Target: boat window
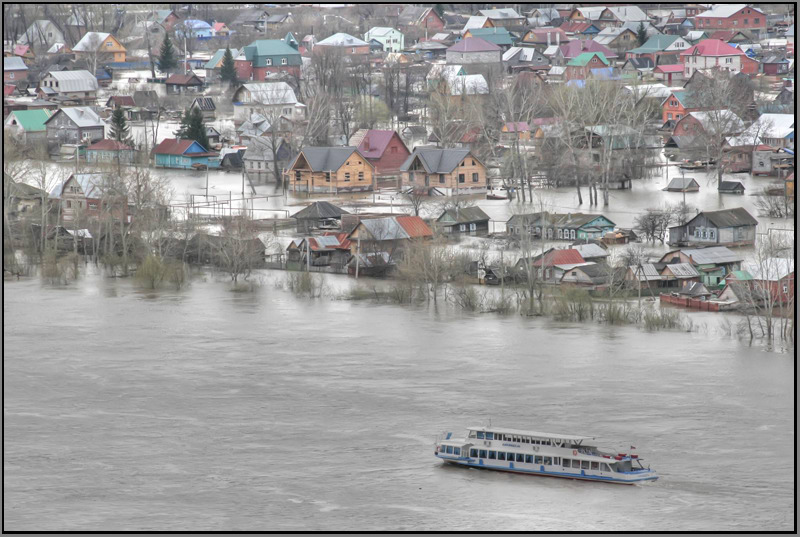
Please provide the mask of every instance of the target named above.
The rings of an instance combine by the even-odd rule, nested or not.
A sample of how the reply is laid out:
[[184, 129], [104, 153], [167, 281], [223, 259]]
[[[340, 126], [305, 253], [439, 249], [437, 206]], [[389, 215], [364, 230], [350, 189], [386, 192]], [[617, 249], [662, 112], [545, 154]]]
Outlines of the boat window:
[[531, 464], [533, 463], [533, 455], [525, 455], [525, 462]]
[[605, 471], [611, 471], [609, 465], [605, 463], [602, 463], [602, 470]]
[[544, 457], [544, 464], [547, 465], [552, 465], [552, 457]]
[[497, 453], [494, 451], [489, 451], [488, 454], [488, 458], [491, 459], [496, 459], [497, 457]]
[[487, 458], [487, 451], [485, 450], [479, 450], [480, 458]]
[[594, 470], [598, 470], [599, 468], [599, 464], [600, 463], [592, 461], [594, 462], [591, 462], [591, 469]]
[[538, 455], [536, 456], [535, 457], [535, 464], [542, 464], [543, 460], [543, 457]]
[[471, 449], [470, 452], [470, 456], [473, 457], [477, 457], [478, 455], [478, 450], [476, 449]]
[[581, 468], [584, 469], [590, 469], [590, 465], [589, 461], [581, 461]]
[[469, 438], [476, 438], [476, 433], [473, 431], [472, 430], [469, 434]]
[[500, 460], [505, 460], [505, 452], [498, 452], [497, 455], [497, 459]]
[[494, 435], [495, 434], [491, 432], [487, 432], [486, 434], [485, 432], [485, 438], [489, 440], [493, 440]]
[[516, 462], [525, 462], [524, 459], [525, 458], [524, 454], [518, 453], [516, 455]]
[[446, 452], [449, 454], [453, 454], [453, 447], [451, 446], [447, 446], [446, 448]]
[[453, 455], [459, 455], [460, 457], [460, 451], [461, 451], [459, 447], [454, 447], [453, 453], [455, 454]]
[[580, 461], [578, 460], [574, 460], [573, 458], [572, 463], [572, 468], [580, 468]]
[[560, 457], [554, 457], [553, 462], [554, 465], [558, 465], [562, 463], [561, 462]]
[[523, 437], [522, 441], [524, 442], [522, 443], [530, 443], [530, 439], [527, 437]]
[[480, 439], [484, 439], [484, 433], [482, 432], [477, 432], [477, 438]]
[[562, 466], [565, 468], [569, 468], [570, 466], [570, 461], [572, 460], [564, 458], [563, 460], [562, 458]]

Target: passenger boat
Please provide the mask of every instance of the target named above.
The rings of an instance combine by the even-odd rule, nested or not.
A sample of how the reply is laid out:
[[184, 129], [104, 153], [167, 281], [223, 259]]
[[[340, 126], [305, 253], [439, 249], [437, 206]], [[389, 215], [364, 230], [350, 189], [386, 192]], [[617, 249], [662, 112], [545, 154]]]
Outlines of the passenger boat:
[[656, 472], [642, 464], [642, 459], [632, 453], [616, 453], [601, 451], [592, 443], [596, 437], [546, 433], [493, 427], [469, 427], [465, 438], [456, 438], [450, 431], [436, 441], [435, 456], [448, 463], [471, 467], [526, 474], [620, 484], [634, 484], [658, 479]]

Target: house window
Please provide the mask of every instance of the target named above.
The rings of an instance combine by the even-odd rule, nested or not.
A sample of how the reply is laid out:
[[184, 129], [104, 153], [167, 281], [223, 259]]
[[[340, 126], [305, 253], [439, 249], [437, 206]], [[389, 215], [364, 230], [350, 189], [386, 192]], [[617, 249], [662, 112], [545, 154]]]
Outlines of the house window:
[[68, 200], [66, 202], [66, 208], [71, 208], [72, 206], [72, 202]]
[[574, 230], [570, 230], [570, 235], [571, 239], [575, 239], [576, 237], [576, 231]]
[[272, 60], [271, 58], [267, 58], [266, 60], [266, 64], [267, 66], [271, 66], [272, 64]]
[[358, 172], [358, 179], [359, 181], [363, 181], [365, 177], [364, 176], [364, 172]]
[[107, 42], [106, 44], [107, 48], [111, 48], [112, 47], [112, 43], [111, 42]]
[[396, 147], [391, 147], [390, 149], [390, 153], [395, 154], [398, 152], [398, 148]]
[[13, 72], [9, 73], [9, 79], [14, 79], [15, 78], [15, 74]]
[[715, 240], [715, 230], [709, 230], [709, 239]]
[[753, 20], [754, 24], [759, 24], [760, 20], [760, 18], [754, 18]]
[[465, 174], [459, 174], [458, 179], [460, 184], [465, 182]]
[[354, 54], [356, 53], [356, 49], [354, 46], [352, 49], [352, 53]]
[[440, 184], [444, 184], [445, 182], [445, 175], [443, 174], [439, 174], [439, 182]]
[[281, 58], [281, 65], [287, 65], [288, 61], [287, 58], [283, 57], [285, 58]]
[[344, 175], [344, 181], [349, 182], [351, 177], [349, 172], [346, 172]]
[[326, 176], [325, 178], [326, 182], [330, 182], [331, 180], [331, 172], [326, 172]]
[[459, 227], [459, 231], [466, 231], [466, 225], [464, 224], [460, 224]]
[[479, 180], [479, 174], [477, 173], [473, 173], [472, 176], [472, 182], [477, 183]]
[[668, 119], [672, 119], [673, 117], [672, 113], [668, 113], [668, 115], [667, 113]]

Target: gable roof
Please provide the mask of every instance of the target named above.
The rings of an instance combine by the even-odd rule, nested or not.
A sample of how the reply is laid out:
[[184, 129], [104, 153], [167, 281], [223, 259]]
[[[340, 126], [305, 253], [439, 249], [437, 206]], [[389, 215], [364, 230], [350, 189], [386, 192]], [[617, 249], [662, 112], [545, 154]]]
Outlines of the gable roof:
[[291, 216], [293, 219], [310, 219], [339, 218], [344, 214], [350, 214], [349, 212], [326, 201], [318, 201], [312, 203]]
[[396, 216], [395, 218], [397, 222], [403, 229], [405, 231], [409, 238], [420, 238], [432, 236], [433, 232], [423, 219], [418, 216]]
[[708, 10], [696, 15], [695, 18], [727, 18], [737, 13], [741, 10], [747, 7], [758, 13], [763, 15], [762, 11], [746, 4], [715, 4]]
[[428, 173], [451, 173], [471, 152], [467, 149], [436, 149], [416, 148], [413, 153], [409, 156], [400, 168], [403, 171], [407, 171], [417, 158]]
[[304, 147], [296, 157], [289, 168], [293, 168], [298, 159], [302, 155], [313, 172], [336, 171], [344, 165], [347, 159], [355, 153], [362, 157], [367, 164], [372, 166], [355, 147]]
[[537, 267], [570, 264], [578, 264], [585, 263], [585, 259], [581, 255], [578, 250], [572, 248], [567, 249], [551, 249], [545, 252], [544, 255], [535, 256], [532, 266]]
[[[225, 52], [226, 49], [218, 49], [211, 58], [204, 66], [204, 69], [212, 69], [221, 68]], [[239, 51], [235, 48], [231, 48], [231, 54], [234, 59], [239, 55]]]
[[202, 85], [203, 81], [197, 76], [194, 73], [190, 72], [186, 74], [173, 74], [167, 78], [165, 84], [186, 86], [191, 85]]
[[564, 58], [574, 58], [585, 52], [595, 52], [602, 53], [606, 59], [619, 57], [616, 53], [603, 44], [593, 40], [588, 40], [584, 41], [578, 40], [574, 40], [561, 45], [558, 49], [561, 54]]
[[457, 224], [483, 221], [487, 221], [491, 219], [481, 208], [477, 206], [471, 207], [462, 207], [457, 210], [453, 209], [445, 210], [435, 221], [440, 222], [445, 218], [447, 218], [447, 223], [452, 223]]
[[99, 87], [97, 79], [92, 73], [87, 70], [78, 70], [74, 71], [50, 71], [47, 76], [51, 77], [58, 82], [58, 92], [85, 92], [96, 91]]
[[467, 37], [447, 49], [448, 52], [484, 52], [499, 51], [502, 49], [499, 46], [480, 37]]
[[681, 37], [676, 35], [671, 35], [659, 34], [651, 37], [644, 43], [640, 46], [628, 51], [628, 53], [640, 54], [664, 51]]
[[499, 46], [509, 46], [513, 44], [512, 36], [505, 27], [492, 27], [490, 28], [481, 28], [468, 30], [472, 37], [478, 37], [484, 40]]
[[[695, 265], [703, 265], [732, 263], [744, 261], [744, 256], [724, 246], [712, 246], [714, 247], [696, 248], [685, 248], [678, 251], [690, 258]], [[664, 260], [671, 252], [662, 256], [662, 260]]]
[[[195, 141], [190, 139], [170, 138], [166, 138], [153, 149], [153, 153], [156, 154], [182, 155], [187, 154], [195, 156], [216, 156], [217, 153], [207, 151], [202, 145]], [[195, 145], [204, 151], [198, 152], [188, 153], [188, 150], [194, 145]]]
[[363, 137], [357, 147], [360, 153], [367, 159], [378, 159], [382, 157], [392, 139], [395, 137], [405, 146], [400, 137], [394, 130], [386, 130], [370, 129], [365, 132]]
[[501, 20], [505, 19], [509, 19], [524, 18], [512, 8], [503, 8], [501, 9], [484, 9], [479, 11], [480, 14], [490, 19]]
[[714, 211], [704, 211], [698, 214], [693, 220], [700, 216], [704, 216], [716, 226], [719, 228], [743, 226], [756, 226], [758, 222], [746, 209], [739, 207], [735, 208]]
[[604, 248], [594, 243], [587, 243], [583, 244], [574, 244], [572, 248], [578, 251], [583, 258], [586, 259], [604, 257], [608, 257], [609, 255], [608, 251]]
[[132, 150], [133, 148], [121, 142], [114, 140], [108, 139], [104, 139], [96, 142], [88, 146], [85, 150], [100, 150], [111, 151]]
[[296, 95], [293, 89], [288, 83], [282, 81], [280, 82], [256, 82], [243, 84], [234, 94], [234, 99], [242, 88], [244, 88], [249, 91], [253, 102], [266, 105], [298, 104]]
[[67, 108], [62, 108], [53, 113], [49, 119], [47, 119], [45, 123], [49, 122], [60, 113], [66, 115], [77, 127], [104, 127], [105, 124], [97, 113], [90, 107], [65, 107]]
[[101, 195], [102, 184], [104, 180], [103, 174], [99, 173], [85, 173], [83, 174], [73, 174], [63, 181], [58, 184], [50, 191], [49, 196], [55, 199], [59, 199], [66, 185], [72, 180], [78, 183], [83, 193], [86, 198], [95, 198]]
[[346, 46], [354, 47], [368, 45], [368, 43], [347, 33], [339, 32], [321, 41], [317, 42], [317, 46], [341, 46], [348, 47]]
[[569, 66], [587, 66], [594, 56], [597, 56], [600, 61], [608, 67], [609, 63], [604, 54], [600, 52], [585, 52], [580, 54], [576, 57], [570, 60], [567, 64]]
[[700, 274], [691, 263], [674, 263], [670, 264], [667, 264], [662, 271], [662, 274], [668, 270], [677, 278], [691, 278], [698, 277]]
[[[298, 50], [295, 49], [282, 40], [278, 39], [263, 39], [254, 41], [245, 47], [240, 51], [248, 61], [256, 61], [262, 57], [271, 56], [296, 56], [300, 54]], [[236, 58], [236, 53], [233, 57]]]
[[732, 46], [718, 39], [705, 39], [690, 48], [680, 53], [680, 56], [689, 56], [693, 55], [708, 56], [723, 56], [744, 55], [745, 53], [739, 49]]
[[51, 116], [51, 111], [44, 109], [33, 109], [29, 110], [19, 110], [11, 111], [10, 114], [22, 128], [26, 132], [40, 132], [46, 130], [45, 123]]
[[199, 109], [203, 111], [215, 111], [216, 107], [214, 103], [213, 98], [209, 97], [196, 97], [193, 101], [190, 107], [192, 107], [196, 104]]
[[97, 51], [102, 44], [111, 34], [106, 32], [87, 32], [72, 49], [75, 52], [92, 52]]
[[112, 95], [106, 102], [106, 106], [110, 106], [111, 102], [112, 103], [119, 106], [128, 106], [132, 107], [135, 106], [135, 102], [133, 96], [119, 95]]

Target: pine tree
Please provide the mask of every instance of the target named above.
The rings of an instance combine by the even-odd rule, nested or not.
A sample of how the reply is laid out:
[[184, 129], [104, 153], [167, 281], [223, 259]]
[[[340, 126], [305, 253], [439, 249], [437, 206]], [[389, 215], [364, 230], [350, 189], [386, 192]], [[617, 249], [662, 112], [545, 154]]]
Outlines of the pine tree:
[[161, 46], [158, 63], [159, 68], [162, 72], [167, 73], [174, 69], [178, 66], [178, 61], [176, 57], [174, 48], [168, 34], [167, 34]]
[[110, 134], [109, 138], [127, 145], [132, 146], [132, 141], [123, 110], [120, 108], [116, 108], [113, 112], [111, 118]]
[[644, 44], [648, 39], [646, 28], [641, 21], [636, 31], [638, 44], [640, 46]]
[[233, 86], [237, 81], [237, 75], [234, 62], [234, 59], [229, 47], [226, 48], [222, 61], [220, 73], [221, 80], [228, 83]]
[[206, 128], [204, 122], [204, 118], [199, 108], [195, 107], [184, 111], [179, 129], [176, 134], [180, 138], [188, 139], [196, 141], [206, 149], [209, 150], [209, 143], [206, 132]]

